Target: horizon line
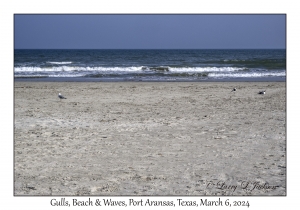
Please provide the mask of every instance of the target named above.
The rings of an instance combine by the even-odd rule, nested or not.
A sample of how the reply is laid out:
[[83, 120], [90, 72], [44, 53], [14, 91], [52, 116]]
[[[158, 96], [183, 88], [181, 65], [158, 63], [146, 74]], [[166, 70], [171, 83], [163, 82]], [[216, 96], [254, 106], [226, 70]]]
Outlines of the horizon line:
[[274, 49], [281, 50], [286, 50], [286, 48], [14, 48], [14, 50], [270, 50], [268, 49], [276, 50]]

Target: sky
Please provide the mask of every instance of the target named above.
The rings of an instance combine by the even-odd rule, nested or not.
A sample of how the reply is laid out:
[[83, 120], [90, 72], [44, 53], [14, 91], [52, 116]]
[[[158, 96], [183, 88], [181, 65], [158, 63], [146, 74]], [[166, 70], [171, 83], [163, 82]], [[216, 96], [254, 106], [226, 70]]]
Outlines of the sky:
[[275, 49], [286, 49], [286, 15], [282, 14], [248, 15], [211, 15], [189, 14], [184, 15], [180, 14], [176, 15], [103, 15], [72, 15], [68, 14], [64, 15], [44, 15], [14, 14], [14, 48], [17, 49]]

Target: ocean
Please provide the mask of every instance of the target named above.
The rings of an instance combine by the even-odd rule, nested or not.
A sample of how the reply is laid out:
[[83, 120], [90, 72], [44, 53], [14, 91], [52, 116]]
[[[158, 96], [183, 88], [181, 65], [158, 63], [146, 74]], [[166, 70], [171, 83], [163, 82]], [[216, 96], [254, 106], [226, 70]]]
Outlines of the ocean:
[[286, 81], [286, 49], [238, 49], [227, 50], [223, 49], [193, 50], [82, 50], [32, 50], [14, 49], [14, 76], [15, 80], [49, 81]]

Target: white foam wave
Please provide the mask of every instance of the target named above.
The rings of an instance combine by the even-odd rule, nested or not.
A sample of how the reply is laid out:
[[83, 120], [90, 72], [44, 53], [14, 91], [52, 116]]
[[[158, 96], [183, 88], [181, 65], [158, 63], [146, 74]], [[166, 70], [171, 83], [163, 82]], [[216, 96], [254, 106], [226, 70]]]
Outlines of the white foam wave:
[[47, 62], [47, 63], [60, 65], [71, 64], [73, 63], [69, 61], [64, 61], [66, 62]]
[[[25, 75], [23, 76], [31, 75], [46, 75], [54, 77], [66, 77], [67, 74], [69, 78], [73, 76], [70, 75], [78, 76], [82, 76], [90, 74], [120, 74], [135, 73], [139, 73], [147, 71], [153, 72], [157, 71], [155, 67], [151, 71], [149, 67], [140, 66], [122, 67], [89, 67], [71, 66], [67, 66], [63, 66], [45, 67], [15, 67], [15, 73], [18, 75]], [[199, 73], [208, 73], [208, 77], [212, 77], [216, 78], [225, 77], [227, 78], [232, 77], [256, 77], [279, 76], [286, 76], [284, 72], [253, 72], [243, 71], [247, 68], [229, 67], [169, 67], [157, 67], [157, 69], [166, 69], [162, 71], [166, 74], [179, 73], [192, 73], [190, 74]]]
[[[149, 70], [149, 68], [142, 66], [134, 67], [136, 66], [128, 67], [89, 67], [69, 66], [58, 66], [54, 67], [15, 67], [15, 72], [45, 72], [52, 71], [56, 72], [63, 71], [100, 71], [107, 72], [105, 71], [120, 72], [137, 72], [142, 71], [146, 69]], [[240, 71], [245, 70], [245, 68], [229, 67], [174, 67], [163, 67], [169, 70], [171, 72], [225, 72]]]
[[13, 77], [18, 78], [23, 78], [38, 77], [82, 77], [86, 75], [82, 74], [71, 74], [55, 75], [44, 75], [38, 74], [34, 74], [32, 75], [16, 75]]
[[273, 76], [278, 77], [282, 76], [286, 76], [285, 72], [264, 72], [259, 73], [257, 72], [254, 72], [250, 73], [233, 73], [227, 74], [213, 73], [209, 73], [208, 76], [209, 77], [223, 78], [226, 77], [231, 78], [244, 77], [248, 78], [252, 77], [252, 78]]
[[65, 66], [62, 66], [58, 67], [43, 67], [45, 68], [37, 67], [15, 67], [15, 72], [53, 72], [68, 71], [72, 71], [76, 70], [72, 67]]
[[174, 72], [178, 72], [182, 73], [187, 72], [226, 72], [241, 71], [246, 69], [247, 68], [230, 67], [187, 67], [183, 68], [169, 68], [169, 71]]
[[16, 67], [14, 68], [15, 72], [52, 72], [71, 71], [93, 71], [112, 72], [135, 72], [142, 71], [143, 66], [139, 67], [81, 67], [63, 66], [59, 66], [57, 67], [43, 67], [45, 68], [37, 67]]
[[86, 75], [83, 74], [74, 74], [76, 75], [72, 74], [65, 74], [63, 75], [47, 75], [50, 77], [82, 77]]

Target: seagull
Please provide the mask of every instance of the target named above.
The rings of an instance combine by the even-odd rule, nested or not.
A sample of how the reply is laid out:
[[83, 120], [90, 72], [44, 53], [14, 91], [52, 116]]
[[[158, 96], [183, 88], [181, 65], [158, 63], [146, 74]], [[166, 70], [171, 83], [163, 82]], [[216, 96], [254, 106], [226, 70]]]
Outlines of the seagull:
[[259, 91], [258, 95], [259, 94], [265, 94], [266, 91], [265, 90], [263, 91]]
[[236, 88], [232, 88], [234, 89], [230, 92], [236, 91]]
[[68, 99], [66, 98], [65, 97], [61, 95], [61, 93], [58, 94], [59, 99]]

